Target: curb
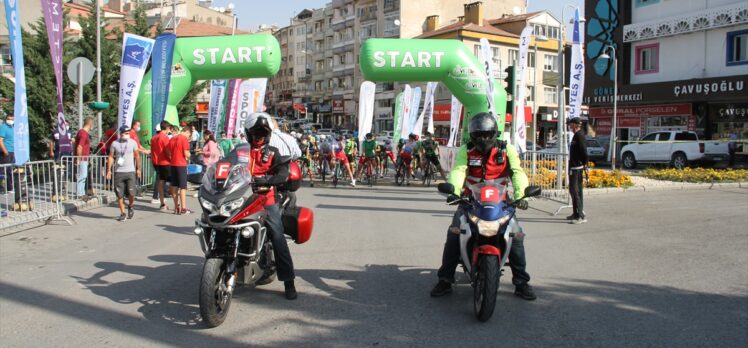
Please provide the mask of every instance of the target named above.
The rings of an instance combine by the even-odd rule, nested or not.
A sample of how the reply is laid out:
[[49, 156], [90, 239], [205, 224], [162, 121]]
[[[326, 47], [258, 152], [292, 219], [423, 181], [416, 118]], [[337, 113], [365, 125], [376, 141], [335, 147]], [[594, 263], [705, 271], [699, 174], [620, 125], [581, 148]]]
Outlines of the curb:
[[[748, 188], [748, 183], [744, 182], [738, 182], [736, 183], [703, 183], [699, 184], [695, 183], [677, 183], [659, 186], [635, 186], [627, 188], [596, 188], [584, 189], [584, 195], [597, 195], [610, 194], [652, 192], [687, 190], [704, 190], [719, 189], [742, 188]], [[554, 197], [558, 197], [567, 194], [568, 190], [545, 190], [542, 194]]]

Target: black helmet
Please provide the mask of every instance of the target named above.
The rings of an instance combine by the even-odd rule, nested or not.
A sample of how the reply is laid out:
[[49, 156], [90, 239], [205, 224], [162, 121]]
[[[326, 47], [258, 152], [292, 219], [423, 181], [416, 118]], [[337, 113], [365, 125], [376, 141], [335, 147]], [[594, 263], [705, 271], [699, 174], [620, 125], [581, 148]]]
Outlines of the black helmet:
[[256, 143], [263, 138], [265, 144], [269, 143], [272, 132], [270, 116], [265, 113], [259, 112], [249, 115], [244, 124], [244, 130], [249, 144]]
[[412, 133], [409, 134], [409, 139], [413, 140], [417, 140], [417, 138], [416, 134]]
[[476, 149], [482, 153], [486, 153], [497, 144], [498, 128], [496, 118], [491, 113], [483, 112], [477, 114], [470, 120], [468, 129], [469, 129], [470, 138], [471, 142]]
[[373, 138], [373, 134], [371, 133], [367, 133], [365, 136], [366, 139], [371, 139]]

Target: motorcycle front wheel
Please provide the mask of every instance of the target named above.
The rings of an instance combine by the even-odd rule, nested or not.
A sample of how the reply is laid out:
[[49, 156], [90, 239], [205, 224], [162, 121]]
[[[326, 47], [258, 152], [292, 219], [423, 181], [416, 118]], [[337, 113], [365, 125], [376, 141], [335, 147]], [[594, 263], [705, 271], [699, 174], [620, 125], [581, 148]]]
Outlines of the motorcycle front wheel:
[[227, 316], [231, 302], [232, 295], [225, 286], [229, 276], [226, 272], [223, 259], [215, 258], [211, 258], [206, 260], [204, 265], [199, 294], [199, 303], [201, 315], [206, 324], [210, 327], [216, 327], [222, 324]]
[[474, 290], [474, 308], [476, 317], [481, 321], [485, 322], [489, 320], [494, 312], [496, 301], [499, 282], [499, 261], [497, 256], [491, 255], [481, 255], [479, 260], [476, 280]]

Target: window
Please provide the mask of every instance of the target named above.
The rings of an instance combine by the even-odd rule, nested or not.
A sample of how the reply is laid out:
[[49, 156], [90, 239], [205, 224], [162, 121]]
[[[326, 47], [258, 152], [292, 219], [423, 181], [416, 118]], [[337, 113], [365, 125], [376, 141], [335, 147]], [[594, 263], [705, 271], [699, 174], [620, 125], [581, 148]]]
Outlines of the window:
[[644, 74], [655, 73], [659, 72], [659, 66], [658, 62], [659, 58], [659, 44], [652, 44], [648, 45], [644, 45], [636, 47], [635, 52], [636, 52], [635, 67], [635, 74]]
[[528, 90], [527, 100], [530, 101], [534, 101], [534, 86], [527, 86]]
[[560, 31], [558, 27], [548, 27], [547, 31], [548, 35], [546, 36], [550, 39], [553, 39], [558, 40], [560, 36]]
[[367, 39], [371, 37], [376, 37], [377, 33], [376, 23], [370, 25], [362, 26], [360, 32], [360, 37], [362, 42]]
[[545, 54], [544, 57], [544, 71], [549, 71], [558, 72], [557, 57], [558, 56]]
[[305, 57], [303, 56], [298, 56], [296, 60], [296, 63], [297, 65], [301, 65], [305, 64]]
[[306, 31], [306, 27], [302, 26], [301, 27], [297, 27], [296, 32], [297, 36], [305, 35]]
[[531, 68], [535, 68], [535, 53], [533, 52], [529, 52], [528, 55], [528, 67]]
[[305, 42], [298, 42], [296, 45], [296, 49], [300, 51], [305, 50]]
[[659, 0], [636, 0], [635, 3], [636, 7], [641, 7], [651, 5], [658, 3], [659, 3]]
[[656, 133], [659, 135], [657, 140], [660, 141], [670, 141], [670, 133], [668, 132], [662, 132], [660, 133]]
[[689, 132], [678, 132], [680, 133], [676, 133], [675, 138], [676, 141], [698, 141], [697, 135], [695, 133]]
[[647, 134], [644, 138], [643, 138], [640, 140], [644, 142], [649, 141], [654, 141], [658, 133]]
[[556, 90], [557, 91], [556, 87], [544, 87], [544, 99], [546, 103], [551, 104], [558, 104], [557, 94]]
[[508, 64], [517, 66], [519, 58], [518, 51], [518, 50], [513, 49], [509, 49], [508, 58]]
[[727, 64], [728, 66], [748, 64], [748, 30], [740, 30], [742, 31], [728, 32], [727, 35]]
[[395, 24], [395, 20], [399, 20], [399, 14], [395, 12], [395, 14], [384, 17], [384, 28], [383, 37], [398, 37], [400, 34], [400, 26]]
[[474, 55], [480, 60], [482, 56], [481, 53], [481, 46], [479, 45], [474, 45]]
[[389, 11], [394, 10], [399, 8], [399, 0], [384, 0], [384, 9], [385, 11]]

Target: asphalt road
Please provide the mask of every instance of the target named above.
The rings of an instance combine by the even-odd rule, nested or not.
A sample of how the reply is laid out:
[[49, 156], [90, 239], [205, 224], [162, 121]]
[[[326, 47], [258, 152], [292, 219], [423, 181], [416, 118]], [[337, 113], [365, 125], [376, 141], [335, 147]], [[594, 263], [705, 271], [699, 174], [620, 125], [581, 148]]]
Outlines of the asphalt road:
[[446, 228], [453, 211], [433, 189], [384, 187], [373, 190], [368, 188], [302, 188], [299, 204], [315, 208], [315, 232], [310, 243], [291, 246], [297, 273], [298, 301], [284, 300], [282, 283], [238, 289], [226, 324], [210, 330], [200, 322], [197, 294], [203, 260], [197, 239], [191, 232], [194, 216], [181, 217], [158, 212], [142, 201], [133, 221], [116, 223], [117, 210], [112, 206], [78, 214], [75, 226], [48, 226], [0, 237], [0, 346], [84, 347], [95, 346], [277, 346], [284, 345], [334, 347], [369, 346], [723, 346], [746, 347], [748, 338], [748, 189], [611, 194], [587, 198], [588, 224], [575, 226], [547, 213], [559, 205], [545, 201], [532, 202], [533, 209], [521, 214], [527, 237], [528, 268], [539, 299], [531, 303], [514, 297], [507, 269], [493, 319], [480, 324], [473, 315], [471, 287], [463, 281], [450, 296], [434, 299], [428, 294], [436, 279]]

